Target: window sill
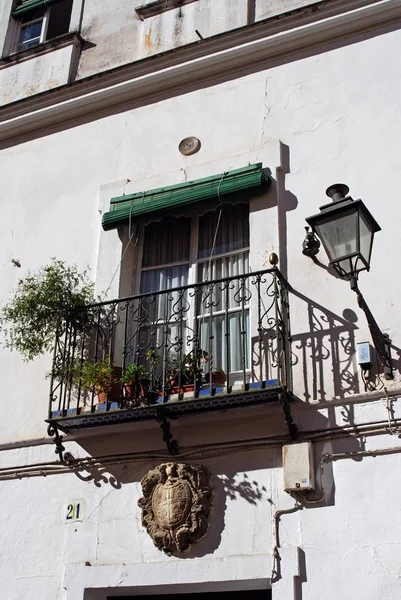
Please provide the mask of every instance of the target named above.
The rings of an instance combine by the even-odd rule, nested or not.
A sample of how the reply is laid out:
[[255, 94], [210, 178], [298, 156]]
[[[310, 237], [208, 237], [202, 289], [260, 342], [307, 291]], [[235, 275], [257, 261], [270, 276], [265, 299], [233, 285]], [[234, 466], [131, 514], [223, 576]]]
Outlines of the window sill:
[[178, 8], [187, 4], [197, 1], [198, 0], [156, 0], [136, 8], [135, 10], [141, 20], [158, 15], [165, 12], [173, 9]]
[[70, 32], [47, 41], [32, 48], [18, 52], [15, 52], [1, 58], [0, 61], [0, 69], [23, 62], [37, 56], [43, 55], [53, 51], [73, 44], [82, 49], [84, 42], [83, 38], [77, 32]]

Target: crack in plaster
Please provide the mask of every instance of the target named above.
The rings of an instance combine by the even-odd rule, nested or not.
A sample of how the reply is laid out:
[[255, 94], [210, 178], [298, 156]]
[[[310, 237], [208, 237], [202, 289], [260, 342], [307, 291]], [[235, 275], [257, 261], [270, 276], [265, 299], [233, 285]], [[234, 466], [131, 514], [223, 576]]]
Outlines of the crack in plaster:
[[262, 132], [261, 137], [262, 143], [265, 138], [265, 126], [267, 118], [270, 112], [270, 108], [267, 103], [268, 93], [268, 78], [266, 78], [265, 83], [264, 97], [263, 112]]
[[366, 549], [364, 548], [369, 548], [369, 545], [365, 544], [366, 545], [357, 544], [344, 555], [342, 556], [341, 560], [345, 560], [348, 556], [357, 550], [361, 548]]
[[96, 538], [94, 552], [95, 561], [99, 560], [98, 559], [98, 548], [100, 544], [99, 533], [99, 525], [101, 524], [98, 520], [97, 522], [91, 521], [91, 517], [92, 517], [94, 513], [100, 509], [103, 502], [115, 489], [111, 489], [100, 499], [97, 505], [93, 507], [86, 520], [88, 523], [96, 526]]
[[398, 542], [384, 542], [373, 546], [372, 551], [372, 557], [374, 562], [380, 566], [387, 575], [397, 575], [397, 579], [400, 577], [399, 573], [401, 570], [401, 566], [397, 566], [394, 570], [387, 568], [381, 561], [377, 555], [377, 548], [384, 546], [398, 546], [401, 544]]
[[[86, 520], [89, 522], [91, 522], [90, 520], [96, 510], [100, 509], [101, 506], [104, 500], [114, 491], [116, 490], [112, 489], [111, 489], [99, 500], [98, 504], [94, 507], [93, 507]], [[91, 523], [94, 524], [96, 523]]]
[[94, 554], [95, 558], [95, 562], [99, 561], [98, 560], [98, 550], [100, 542], [99, 537], [99, 527], [100, 523], [98, 523], [96, 527], [96, 533], [95, 550]]

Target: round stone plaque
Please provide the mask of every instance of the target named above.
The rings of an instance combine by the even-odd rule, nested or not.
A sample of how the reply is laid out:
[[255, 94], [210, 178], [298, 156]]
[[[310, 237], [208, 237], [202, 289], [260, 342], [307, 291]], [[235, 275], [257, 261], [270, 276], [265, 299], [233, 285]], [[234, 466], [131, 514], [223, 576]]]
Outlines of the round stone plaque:
[[192, 155], [199, 151], [201, 147], [201, 143], [199, 139], [193, 136], [182, 139], [180, 143], [178, 148], [181, 153], [186, 156]]

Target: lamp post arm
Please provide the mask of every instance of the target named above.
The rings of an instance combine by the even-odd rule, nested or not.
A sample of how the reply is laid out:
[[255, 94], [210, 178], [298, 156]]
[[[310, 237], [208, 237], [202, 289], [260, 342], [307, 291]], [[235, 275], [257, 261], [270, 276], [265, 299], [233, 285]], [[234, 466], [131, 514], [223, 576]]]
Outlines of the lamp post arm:
[[357, 278], [353, 276], [350, 280], [351, 289], [357, 294], [357, 301], [359, 306], [364, 312], [366, 316], [373, 344], [382, 364], [384, 375], [386, 379], [393, 379], [393, 371], [391, 355], [391, 349], [388, 336], [382, 332], [377, 323], [364, 298], [358, 287]]

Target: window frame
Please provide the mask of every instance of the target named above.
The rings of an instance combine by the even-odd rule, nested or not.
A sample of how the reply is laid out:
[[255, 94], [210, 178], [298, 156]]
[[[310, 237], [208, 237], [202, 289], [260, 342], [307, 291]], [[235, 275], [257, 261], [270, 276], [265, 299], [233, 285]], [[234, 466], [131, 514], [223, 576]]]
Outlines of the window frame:
[[[145, 227], [152, 224], [153, 220], [140, 224], [137, 232], [135, 245], [137, 250], [136, 258], [138, 269], [135, 269], [133, 276], [133, 293], [136, 297], [143, 293], [148, 294], [152, 292], [141, 292], [142, 274], [143, 272], [172, 267], [188, 265], [188, 275], [187, 286], [195, 286], [201, 282], [198, 279], [199, 266], [210, 262], [210, 256], [198, 258], [199, 232], [199, 221], [202, 216], [210, 211], [218, 213], [219, 206], [215, 207], [211, 207], [201, 212], [194, 207], [188, 214], [179, 216], [184, 216], [190, 219], [190, 232], [189, 259], [146, 267], [142, 267], [145, 244]], [[211, 263], [216, 260], [228, 258], [234, 256], [246, 255], [249, 263], [251, 246], [249, 236], [249, 244], [240, 248], [213, 255]], [[248, 336], [247, 361], [246, 371], [248, 378], [252, 372], [251, 355], [251, 336]], [[187, 323], [194, 323], [196, 311], [194, 302], [191, 302], [191, 306], [187, 316]], [[233, 385], [240, 377], [242, 370], [231, 371], [230, 372], [231, 381], [228, 384]], [[248, 326], [251, 327], [251, 322], [250, 318], [251, 310], [251, 303], [245, 308], [248, 312]], [[248, 216], [250, 213], [250, 205], [249, 200], [244, 200], [243, 202], [239, 201], [238, 204], [246, 204], [248, 207]], [[232, 314], [239, 312], [239, 308], [233, 307], [228, 311]], [[204, 318], [208, 318], [206, 312]], [[199, 314], [198, 319], [203, 317]], [[214, 281], [209, 278], [208, 281]]]
[[[134, 279], [133, 294], [137, 295], [141, 294], [141, 278], [142, 272], [171, 267], [188, 265], [188, 285], [195, 285], [198, 283], [197, 278], [198, 266], [207, 262], [210, 260], [210, 256], [198, 258], [199, 226], [199, 218], [208, 212], [218, 212], [219, 206], [214, 209], [209, 209], [203, 213], [199, 213], [195, 208], [190, 215], [182, 215], [191, 219], [190, 228], [190, 239], [189, 256], [188, 260], [183, 260], [170, 263], [164, 263], [147, 267], [142, 267], [144, 245], [145, 227], [153, 222], [151, 221], [140, 225], [137, 237], [137, 258], [138, 270]], [[212, 259], [213, 260], [224, 258], [247, 252], [250, 253], [250, 245], [244, 246], [235, 250], [227, 251], [223, 253], [215, 254]], [[237, 202], [240, 204], [248, 204], [249, 209], [249, 201]]]
[[[29, 50], [38, 46], [46, 41], [47, 30], [48, 28], [49, 16], [51, 7], [49, 5], [45, 10], [43, 17], [32, 19], [23, 23], [22, 18], [13, 18], [15, 24], [11, 46], [11, 52], [14, 53], [23, 52]], [[39, 39], [38, 43], [28, 47], [19, 48], [19, 40], [21, 33], [24, 28], [36, 23], [42, 21], [41, 33]]]
[[[42, 49], [47, 50], [49, 42], [54, 47], [54, 40], [65, 36], [77, 31], [77, 13], [82, 7], [81, 0], [71, 0], [71, 10], [69, 13], [69, 20], [68, 27], [64, 32], [48, 38], [49, 28], [52, 22], [52, 11], [57, 10], [58, 2], [53, 2], [50, 4], [42, 7], [45, 11], [43, 17], [29, 18], [29, 14], [39, 9], [40, 7], [35, 8], [20, 14], [14, 15], [12, 10], [10, 17], [9, 24], [2, 54], [2, 59], [8, 59], [20, 54], [29, 56], [32, 52], [35, 54]], [[41, 21], [42, 19], [42, 25], [40, 37], [38, 43], [25, 48], [23, 47], [19, 48], [19, 39], [23, 28]]]

